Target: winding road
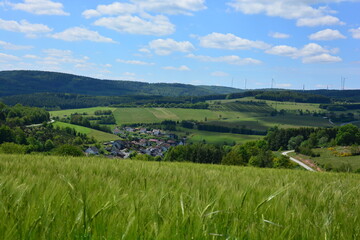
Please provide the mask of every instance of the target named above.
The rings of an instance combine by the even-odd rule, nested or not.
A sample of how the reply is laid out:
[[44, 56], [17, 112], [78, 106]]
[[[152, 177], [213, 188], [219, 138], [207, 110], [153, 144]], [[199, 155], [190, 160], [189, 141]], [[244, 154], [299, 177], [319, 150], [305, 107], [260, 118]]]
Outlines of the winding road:
[[[37, 127], [43, 125], [43, 123], [39, 123], [41, 124], [35, 124], [27, 125], [24, 127]], [[50, 124], [55, 122], [56, 121], [52, 119], [48, 122], [46, 123]]]
[[288, 155], [289, 153], [294, 152], [294, 150], [290, 150], [288, 151], [282, 152], [282, 155], [284, 155], [289, 157], [291, 161], [292, 161], [298, 164], [306, 169], [310, 171], [316, 172], [317, 171], [312, 168], [308, 166], [302, 162], [292, 157], [288, 156]]

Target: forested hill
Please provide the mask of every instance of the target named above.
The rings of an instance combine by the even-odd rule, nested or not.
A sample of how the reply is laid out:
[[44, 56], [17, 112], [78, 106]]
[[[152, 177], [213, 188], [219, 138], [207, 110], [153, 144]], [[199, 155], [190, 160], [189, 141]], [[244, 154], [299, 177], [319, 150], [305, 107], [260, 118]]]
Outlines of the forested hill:
[[239, 91], [240, 89], [220, 87], [205, 87], [183, 84], [153, 83], [153, 84], [141, 82], [129, 81], [123, 81], [103, 80], [69, 74], [53, 72], [33, 71], [0, 71], [0, 96], [6, 96], [24, 94], [29, 94], [41, 92], [65, 93], [84, 94], [88, 95], [105, 96], [137, 95], [142, 94], [148, 95], [177, 96], [201, 96], [215, 94], [226, 94]]

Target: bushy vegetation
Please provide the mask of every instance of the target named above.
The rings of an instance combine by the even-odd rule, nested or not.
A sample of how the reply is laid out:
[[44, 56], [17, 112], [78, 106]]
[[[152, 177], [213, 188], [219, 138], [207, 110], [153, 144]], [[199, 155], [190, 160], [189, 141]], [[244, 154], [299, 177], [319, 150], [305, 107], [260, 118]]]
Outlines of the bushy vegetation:
[[78, 158], [25, 155], [0, 155], [0, 182], [1, 186], [0, 231], [3, 240], [24, 239], [34, 240], [51, 239], [220, 239], [326, 239], [360, 239], [358, 223], [360, 212], [355, 206], [360, 206], [358, 183], [360, 176], [355, 174], [314, 173], [299, 171], [248, 168], [214, 165], [179, 163], [150, 162], [92, 158]]
[[49, 121], [50, 115], [48, 112], [43, 109], [24, 106], [20, 104], [16, 104], [15, 106], [11, 107], [4, 104], [0, 102], [0, 124], [3, 125], [5, 124], [11, 127], [28, 125], [33, 124], [41, 123]]
[[200, 143], [182, 146], [173, 147], [165, 155], [164, 161], [191, 162], [198, 163], [221, 164], [228, 165], [251, 166], [257, 167], [270, 168], [274, 167], [281, 168], [293, 168], [294, 166], [286, 156], [277, 157], [269, 150], [267, 142], [263, 140], [257, 141], [250, 141], [240, 145], [236, 145], [232, 147]]

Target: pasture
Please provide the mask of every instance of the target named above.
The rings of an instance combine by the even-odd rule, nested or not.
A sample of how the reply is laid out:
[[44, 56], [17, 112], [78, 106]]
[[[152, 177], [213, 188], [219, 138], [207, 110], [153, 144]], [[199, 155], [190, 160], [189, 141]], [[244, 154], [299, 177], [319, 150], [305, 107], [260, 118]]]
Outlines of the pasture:
[[[310, 157], [306, 156], [307, 159], [310, 159], [322, 165], [322, 166], [326, 165], [326, 166], [334, 168], [338, 168], [346, 165], [351, 167], [353, 171], [360, 169], [360, 156], [338, 156], [335, 152], [339, 153], [344, 152], [344, 147], [338, 147], [334, 148], [329, 148], [313, 149], [314, 152], [320, 154], [320, 157]], [[349, 152], [351, 150], [345, 150], [345, 152]]]
[[89, 116], [95, 115], [95, 111], [100, 110], [109, 110], [113, 111], [117, 108], [107, 107], [93, 107], [91, 108], [86, 108], [74, 109], [70, 109], [54, 111], [50, 111], [51, 118], [52, 117], [61, 117], [59, 118], [69, 117], [70, 115], [75, 113], [82, 114], [91, 115]]
[[22, 239], [36, 240], [51, 239], [217, 239], [360, 239], [360, 230], [358, 220], [360, 216], [360, 201], [359, 174], [316, 173], [303, 171], [266, 169], [183, 163], [149, 162], [96, 158], [77, 158], [29, 155], [0, 155], [0, 234], [3, 240]]
[[221, 145], [225, 143], [230, 145], [234, 143], [234, 142], [237, 144], [241, 144], [250, 141], [261, 139], [264, 136], [252, 135], [235, 134], [227, 133], [222, 133], [205, 131], [201, 131], [193, 129], [187, 129], [183, 128], [182, 127], [181, 132], [174, 132], [180, 136], [184, 136], [184, 133], [190, 133], [187, 137], [187, 143], [205, 142], [209, 144], [217, 144]]
[[80, 133], [87, 134], [88, 137], [93, 137], [98, 141], [102, 142], [105, 141], [109, 141], [121, 139], [119, 137], [113, 134], [108, 133], [93, 129], [81, 126], [71, 124], [62, 122], [56, 122], [52, 124], [56, 127], [56, 126], [64, 128], [68, 127], [73, 128], [78, 132]]

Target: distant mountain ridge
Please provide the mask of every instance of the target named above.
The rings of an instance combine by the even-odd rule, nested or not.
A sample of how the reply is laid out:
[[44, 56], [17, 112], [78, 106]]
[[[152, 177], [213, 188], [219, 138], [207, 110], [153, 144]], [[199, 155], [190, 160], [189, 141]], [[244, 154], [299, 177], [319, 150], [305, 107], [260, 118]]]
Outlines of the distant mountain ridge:
[[94, 78], [75, 75], [71, 74], [55, 72], [37, 71], [18, 70], [14, 71], [0, 71], [0, 96], [6, 96], [37, 93], [47, 92], [60, 93], [69, 93], [90, 95], [103, 96], [112, 96], [135, 95], [143, 94], [146, 95], [156, 95], [177, 97], [178, 96], [200, 96], [216, 94], [225, 94], [242, 91], [242, 90], [228, 87], [206, 86], [196, 86], [188, 84], [172, 83], [148, 83], [131, 81], [115, 80], [102, 80]]

